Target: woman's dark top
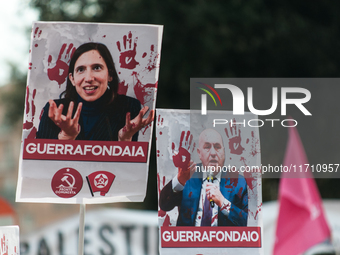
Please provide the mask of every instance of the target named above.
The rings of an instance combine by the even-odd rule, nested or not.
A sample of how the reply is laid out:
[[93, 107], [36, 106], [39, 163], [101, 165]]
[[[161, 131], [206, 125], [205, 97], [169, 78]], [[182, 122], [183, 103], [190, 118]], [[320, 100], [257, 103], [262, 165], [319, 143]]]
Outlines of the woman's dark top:
[[[105, 104], [105, 93], [101, 98], [93, 102], [86, 102], [79, 97], [74, 107], [73, 116], [77, 108], [79, 102], [83, 103], [82, 109], [79, 120], [81, 130], [79, 134], [76, 138], [76, 140], [86, 140], [109, 141], [118, 141], [118, 133], [121, 128], [125, 126], [127, 112], [130, 112], [131, 119], [136, 117], [141, 109], [141, 104], [137, 99], [122, 95], [115, 96], [113, 102], [108, 105]], [[42, 139], [58, 139], [58, 135], [61, 130], [48, 116], [49, 106], [48, 102], [43, 109], [38, 131], [35, 138]], [[54, 100], [57, 106], [64, 104], [63, 115], [66, 115], [70, 101], [69, 99], [60, 99]], [[132, 137], [132, 141], [138, 141], [138, 132]]]

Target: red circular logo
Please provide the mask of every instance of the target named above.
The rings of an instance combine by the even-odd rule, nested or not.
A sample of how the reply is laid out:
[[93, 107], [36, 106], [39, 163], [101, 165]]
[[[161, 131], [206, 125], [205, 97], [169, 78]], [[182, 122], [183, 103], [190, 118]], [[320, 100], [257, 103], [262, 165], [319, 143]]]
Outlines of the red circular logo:
[[60, 197], [65, 198], [69, 198], [74, 196], [79, 193], [82, 188], [83, 184], [83, 179], [80, 173], [76, 170], [72, 168], [62, 168], [56, 172], [52, 179], [51, 186], [52, 189], [55, 194]]
[[95, 177], [94, 182], [95, 186], [98, 188], [102, 188], [106, 187], [109, 181], [108, 177], [104, 174], [99, 174]]

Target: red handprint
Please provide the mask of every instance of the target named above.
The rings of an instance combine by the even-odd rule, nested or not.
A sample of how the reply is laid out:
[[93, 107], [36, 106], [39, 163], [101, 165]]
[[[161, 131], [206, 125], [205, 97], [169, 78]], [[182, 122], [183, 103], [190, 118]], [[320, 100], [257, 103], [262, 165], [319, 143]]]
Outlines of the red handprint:
[[124, 80], [120, 82], [118, 86], [118, 90], [117, 93], [121, 95], [126, 95], [127, 93], [128, 88], [128, 84], [125, 84], [125, 80]]
[[34, 32], [34, 37], [33, 35], [34, 39], [36, 38], [40, 38], [42, 31], [43, 30], [39, 30], [39, 26], [38, 28], [37, 26]]
[[191, 135], [189, 130], [185, 136], [185, 131], [182, 131], [180, 139], [180, 143], [179, 147], [178, 152], [179, 153], [175, 154], [175, 145], [176, 144], [172, 143], [173, 161], [175, 166], [179, 168], [185, 169], [188, 168], [191, 157], [190, 148], [192, 153], [193, 151], [195, 146], [195, 142], [191, 148], [191, 146], [193, 138], [192, 133]]
[[[38, 27], [37, 26], [34, 32], [33, 38], [35, 39], [39, 39], [42, 33], [42, 30], [38, 29], [40, 28]], [[35, 42], [34, 47], [38, 47], [38, 43], [36, 43]]]
[[[156, 68], [157, 68], [157, 59], [159, 56], [159, 55], [155, 49], [154, 45], [151, 45], [150, 48], [150, 55], [147, 65], [146, 69], [149, 71], [151, 71]], [[142, 57], [146, 57], [147, 53], [145, 52]]]
[[157, 126], [162, 127], [163, 127], [164, 118], [163, 117], [162, 118], [160, 114], [158, 117], [157, 124]]
[[[68, 65], [74, 52], [76, 49], [71, 42], [66, 51], [67, 44], [66, 43], [62, 45], [62, 46], [59, 53], [58, 58], [56, 62], [54, 67], [50, 68], [47, 70], [47, 74], [50, 80], [53, 81], [57, 81], [60, 87], [62, 83], [64, 83], [68, 75], [68, 70], [69, 66]], [[50, 66], [52, 61], [52, 57], [53, 56], [49, 55], [48, 60], [48, 66]]]
[[120, 40], [116, 42], [118, 50], [119, 50], [120, 54], [119, 60], [121, 69], [122, 68], [129, 69], [133, 69], [139, 64], [135, 59], [136, 53], [136, 49], [138, 37], [137, 36], [134, 40], [133, 45], [132, 44], [132, 34], [131, 30], [128, 34], [128, 36], [124, 35], [123, 38], [123, 52], [122, 52]]
[[244, 149], [241, 145], [241, 130], [234, 125], [229, 127], [231, 128], [230, 129], [228, 133], [228, 128], [225, 128], [225, 132], [227, 136], [229, 139], [229, 145], [230, 153], [232, 154], [241, 155]]
[[193, 137], [188, 130], [186, 135], [185, 136], [185, 131], [182, 131], [180, 139], [180, 143], [178, 152], [179, 153], [175, 154], [175, 145], [173, 142], [172, 145], [173, 161], [175, 166], [178, 167], [178, 172], [177, 176], [179, 183], [183, 185], [184, 186], [186, 182], [190, 179], [195, 170], [196, 164], [195, 165], [191, 159], [191, 155], [190, 151], [193, 152], [195, 147], [195, 142], [192, 147], [192, 143]]
[[259, 137], [255, 137], [254, 132], [253, 130], [251, 133], [252, 140], [251, 143], [251, 155], [254, 156], [258, 154], [259, 152], [260, 154], [260, 142], [258, 138]]
[[140, 102], [142, 105], [146, 105], [145, 104], [153, 99], [154, 99], [154, 91], [156, 87], [157, 89], [158, 82], [157, 82], [154, 84], [150, 83], [144, 84], [139, 80], [137, 72], [133, 72], [132, 75], [135, 76], [136, 81], [134, 86], [134, 90], [136, 97]]
[[[163, 124], [164, 120], [161, 116], [161, 115], [158, 116], [157, 127], [163, 127]], [[160, 130], [159, 135], [162, 135], [162, 131], [161, 132]]]
[[30, 93], [29, 86], [27, 86], [26, 89], [26, 97], [25, 102], [26, 106], [26, 110], [25, 114], [26, 114], [25, 122], [23, 125], [23, 129], [26, 130], [31, 130], [27, 138], [35, 138], [37, 130], [35, 126], [34, 128], [34, 118], [36, 110], [35, 103], [34, 105], [34, 101], [36, 94], [36, 89], [34, 89], [32, 95], [32, 99], [30, 103]]
[[8, 252], [8, 238], [7, 240], [5, 235], [4, 233], [3, 238], [1, 238], [0, 254], [5, 255], [9, 255]]

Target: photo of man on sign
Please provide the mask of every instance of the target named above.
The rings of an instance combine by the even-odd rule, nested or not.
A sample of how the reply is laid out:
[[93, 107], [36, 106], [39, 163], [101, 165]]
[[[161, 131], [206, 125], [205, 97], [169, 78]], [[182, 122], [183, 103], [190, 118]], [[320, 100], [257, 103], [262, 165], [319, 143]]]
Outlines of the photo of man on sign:
[[91, 42], [83, 44], [76, 49], [73, 53], [70, 61], [67, 79], [66, 90], [60, 95], [64, 98], [56, 100], [51, 100], [44, 106], [36, 138], [67, 140], [90, 140], [113, 141], [137, 141], [139, 130], [148, 125], [153, 121], [154, 110], [151, 110], [148, 117], [144, 119], [144, 116], [148, 110], [148, 106], [144, 106], [141, 110], [141, 104], [137, 99], [124, 95], [118, 95], [118, 90], [119, 80], [111, 54], [107, 47], [104, 44]]
[[[191, 159], [188, 165], [187, 161], [190, 157], [190, 147], [193, 151], [192, 136], [189, 131], [184, 139], [184, 130], [181, 139], [181, 145], [187, 146], [187, 148], [181, 147], [177, 155], [174, 156], [174, 163], [178, 168], [178, 174], [161, 190], [159, 204], [161, 209], [165, 211], [171, 211], [175, 206], [179, 206], [179, 215], [177, 221], [177, 226], [247, 226], [248, 210], [248, 199], [247, 184], [244, 178], [240, 175], [236, 178], [228, 178], [225, 174], [221, 173], [225, 162], [225, 150], [222, 137], [215, 129], [206, 129], [199, 135], [199, 142], [197, 150], [201, 163], [196, 165]], [[182, 162], [183, 157], [187, 158]], [[204, 169], [210, 169], [203, 172]]]
[[[190, 110], [156, 109], [157, 180], [158, 184], [158, 218], [160, 237], [160, 255], [183, 254], [194, 255], [201, 254], [212, 255], [228, 253], [232, 255], [249, 254], [261, 254], [261, 231], [262, 222], [261, 173], [256, 171], [247, 173], [247, 169], [257, 169], [261, 164], [259, 130], [257, 128], [241, 125], [256, 116], [248, 113], [243, 116], [235, 116], [231, 111], [212, 111], [206, 115], [201, 115], [200, 111]], [[221, 119], [228, 118], [233, 120], [233, 125], [214, 125], [214, 119]]]

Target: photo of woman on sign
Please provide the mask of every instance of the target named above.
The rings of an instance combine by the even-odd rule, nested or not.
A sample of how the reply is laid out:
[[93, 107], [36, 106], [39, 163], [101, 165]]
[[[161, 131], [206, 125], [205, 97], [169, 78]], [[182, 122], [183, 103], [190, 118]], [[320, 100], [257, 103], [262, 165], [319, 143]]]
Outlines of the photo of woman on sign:
[[66, 89], [61, 95], [61, 99], [51, 100], [44, 106], [36, 138], [44, 139], [77, 140], [116, 141], [138, 141], [138, 131], [152, 122], [154, 118], [154, 110], [151, 110], [148, 116], [144, 118], [149, 108], [146, 106], [141, 109], [141, 104], [137, 99], [117, 93], [119, 81], [118, 77], [112, 57], [108, 49], [103, 43], [84, 43], [74, 51], [69, 66]]

